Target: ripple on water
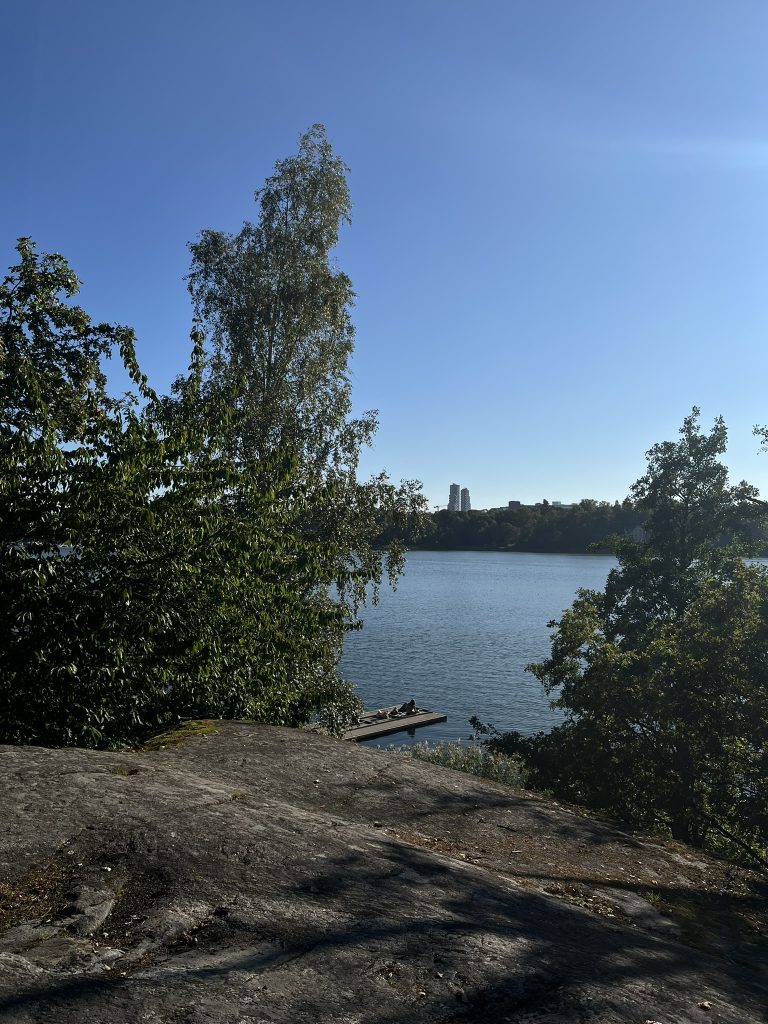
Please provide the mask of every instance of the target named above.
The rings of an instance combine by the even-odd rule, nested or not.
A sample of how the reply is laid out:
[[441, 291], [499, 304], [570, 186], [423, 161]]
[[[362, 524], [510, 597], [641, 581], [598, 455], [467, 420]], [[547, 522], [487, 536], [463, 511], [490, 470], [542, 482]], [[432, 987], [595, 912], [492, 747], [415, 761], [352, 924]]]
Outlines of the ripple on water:
[[[406, 571], [395, 592], [383, 591], [380, 606], [365, 609], [363, 630], [348, 635], [341, 664], [342, 675], [354, 681], [367, 708], [391, 704], [414, 697], [419, 704], [448, 713], [448, 722], [419, 731], [416, 739], [453, 739], [470, 735], [469, 718], [475, 715], [502, 730], [515, 729], [527, 734], [552, 727], [561, 717], [549, 707], [549, 700], [538, 681], [525, 671], [525, 664], [544, 658], [550, 650], [547, 623], [571, 604], [579, 587], [602, 589], [614, 559], [605, 555], [567, 555], [489, 552], [413, 552], [408, 555]], [[404, 733], [391, 737], [394, 743], [414, 742]]]

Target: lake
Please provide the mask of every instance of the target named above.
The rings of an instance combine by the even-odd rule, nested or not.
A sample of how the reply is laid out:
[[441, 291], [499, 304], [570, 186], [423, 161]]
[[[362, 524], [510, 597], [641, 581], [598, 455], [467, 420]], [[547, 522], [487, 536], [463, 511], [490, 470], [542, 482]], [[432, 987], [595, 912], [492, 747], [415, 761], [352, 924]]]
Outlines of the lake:
[[[494, 552], [411, 552], [396, 591], [382, 588], [381, 604], [363, 609], [364, 629], [347, 637], [340, 672], [355, 683], [367, 709], [400, 703], [413, 697], [419, 705], [448, 713], [448, 722], [418, 730], [415, 739], [439, 740], [470, 736], [469, 718], [474, 715], [502, 730], [516, 729], [525, 734], [551, 728], [561, 717], [552, 709], [540, 683], [524, 669], [527, 663], [545, 658], [549, 651], [548, 622], [570, 606], [579, 587], [602, 589], [615, 559], [609, 555], [571, 555]], [[372, 743], [414, 743], [405, 732]]]

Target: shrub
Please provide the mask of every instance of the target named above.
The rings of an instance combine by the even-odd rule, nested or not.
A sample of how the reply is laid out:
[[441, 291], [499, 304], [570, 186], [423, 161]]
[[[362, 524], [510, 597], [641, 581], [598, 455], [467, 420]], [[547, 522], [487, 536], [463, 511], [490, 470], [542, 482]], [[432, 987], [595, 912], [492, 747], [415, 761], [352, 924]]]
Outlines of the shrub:
[[397, 751], [423, 761], [491, 780], [506, 785], [519, 788], [526, 787], [528, 777], [525, 763], [522, 757], [495, 752], [482, 745], [475, 744], [465, 745], [458, 739], [454, 741], [443, 741], [433, 744], [423, 741], [408, 747], [396, 747]]

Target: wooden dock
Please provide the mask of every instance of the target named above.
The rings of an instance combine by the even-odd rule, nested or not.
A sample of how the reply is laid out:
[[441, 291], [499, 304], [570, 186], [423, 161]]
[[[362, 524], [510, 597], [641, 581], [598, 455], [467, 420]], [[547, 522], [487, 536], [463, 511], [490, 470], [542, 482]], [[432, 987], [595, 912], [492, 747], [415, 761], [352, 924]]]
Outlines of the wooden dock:
[[413, 713], [401, 713], [391, 718], [379, 718], [376, 712], [366, 712], [359, 720], [359, 725], [344, 734], [343, 739], [357, 742], [389, 735], [447, 721], [447, 715], [431, 711], [427, 709], [420, 709]]

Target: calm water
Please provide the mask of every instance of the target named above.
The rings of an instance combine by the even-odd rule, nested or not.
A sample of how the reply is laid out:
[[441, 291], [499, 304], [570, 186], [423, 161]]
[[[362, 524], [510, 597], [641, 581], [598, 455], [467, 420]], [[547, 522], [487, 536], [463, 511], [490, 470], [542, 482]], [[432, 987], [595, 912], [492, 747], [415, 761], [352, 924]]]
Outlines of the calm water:
[[[447, 723], [418, 730], [416, 739], [452, 739], [469, 736], [472, 714], [502, 730], [515, 729], [527, 734], [552, 727], [559, 719], [538, 681], [524, 670], [526, 664], [546, 656], [549, 650], [547, 623], [570, 605], [579, 587], [603, 589], [608, 571], [616, 563], [611, 556], [476, 552], [414, 552], [409, 554], [406, 571], [395, 592], [383, 590], [380, 606], [364, 610], [365, 629], [347, 637], [341, 668], [344, 677], [355, 681], [366, 707], [378, 707], [415, 698], [418, 704], [448, 713]], [[412, 742], [405, 732], [377, 742]]]

